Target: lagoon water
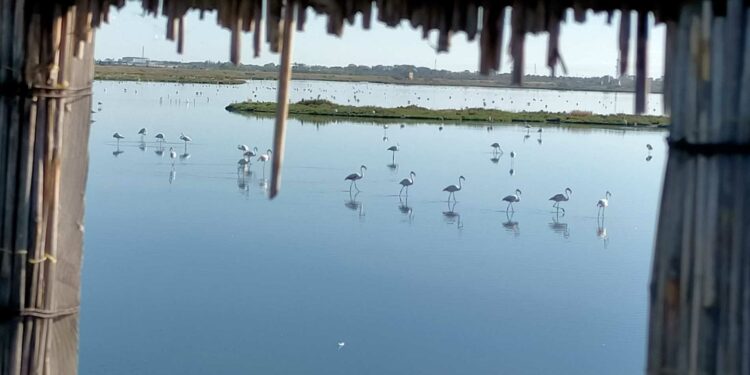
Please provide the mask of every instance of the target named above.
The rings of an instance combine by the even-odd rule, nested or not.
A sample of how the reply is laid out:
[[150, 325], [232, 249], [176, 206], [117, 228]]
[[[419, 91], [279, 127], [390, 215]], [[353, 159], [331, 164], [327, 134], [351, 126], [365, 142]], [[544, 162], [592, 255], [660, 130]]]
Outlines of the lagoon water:
[[[665, 156], [664, 131], [609, 128], [545, 127], [541, 136], [518, 125], [471, 126], [407, 123], [404, 127], [356, 122], [315, 123], [290, 120], [281, 195], [271, 202], [266, 197], [262, 163], [254, 162], [249, 176], [237, 175], [238, 142], [265, 149], [271, 145], [274, 120], [226, 113], [224, 105], [263, 92], [264, 100], [273, 100], [270, 83], [254, 82], [239, 87], [142, 83], [96, 82], [94, 121], [91, 132], [81, 319], [80, 374], [634, 374], [644, 370], [647, 323], [647, 287]], [[559, 109], [569, 100], [583, 100], [592, 108], [602, 93], [547, 93], [544, 102]], [[304, 82], [294, 86], [335, 95], [342, 99], [358, 88], [351, 84]], [[553, 212], [548, 198], [570, 186], [573, 192], [564, 215]], [[351, 193], [344, 177], [363, 164], [368, 166], [358, 194]], [[387, 86], [394, 94], [368, 104], [401, 105], [411, 88]], [[171, 163], [168, 151], [160, 156], [153, 135], [162, 132], [181, 157]], [[457, 183], [459, 174], [467, 178], [455, 204], [447, 204], [443, 186]], [[596, 201], [608, 190], [613, 194], [603, 222], [597, 219]], [[413, 171], [417, 174], [407, 199], [398, 197], [399, 181]], [[511, 216], [501, 198], [519, 188], [524, 193]], [[505, 100], [541, 96], [524, 90], [491, 91]], [[459, 100], [487, 89], [436, 89]], [[143, 148], [136, 133], [143, 126], [150, 130]], [[194, 138], [187, 148], [177, 139], [182, 131]], [[494, 156], [489, 145], [499, 141], [505, 153]], [[393, 167], [387, 147], [400, 144]], [[127, 136], [117, 147], [111, 135], [116, 131]], [[646, 143], [655, 145], [648, 162]]]

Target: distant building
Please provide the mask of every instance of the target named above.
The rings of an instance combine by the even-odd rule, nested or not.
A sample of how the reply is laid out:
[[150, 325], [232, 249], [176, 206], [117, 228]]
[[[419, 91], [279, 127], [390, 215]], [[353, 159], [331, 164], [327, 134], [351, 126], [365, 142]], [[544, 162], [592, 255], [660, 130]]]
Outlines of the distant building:
[[149, 64], [149, 59], [144, 57], [124, 57], [120, 59], [120, 63], [124, 65], [141, 66], [148, 66]]
[[413, 71], [409, 71], [408, 74], [408, 80], [413, 80], [414, 78], [414, 73]]

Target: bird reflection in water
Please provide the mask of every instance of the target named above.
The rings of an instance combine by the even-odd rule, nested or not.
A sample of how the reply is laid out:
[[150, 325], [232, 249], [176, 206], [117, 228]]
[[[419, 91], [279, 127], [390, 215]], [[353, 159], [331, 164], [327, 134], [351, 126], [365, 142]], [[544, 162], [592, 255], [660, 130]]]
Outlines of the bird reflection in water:
[[182, 153], [184, 154], [180, 154], [179, 157], [180, 161], [185, 161], [191, 157], [191, 154], [189, 153]]
[[526, 140], [530, 138], [530, 135], [529, 134], [525, 134], [523, 140], [524, 144], [526, 141]]
[[518, 221], [513, 221], [513, 218], [515, 213], [512, 211], [506, 211], [506, 217], [507, 221], [502, 223], [503, 227], [510, 233], [511, 233], [516, 237], [520, 236], [520, 232], [519, 225]]
[[604, 247], [606, 249], [609, 241], [607, 230], [605, 226], [604, 220], [604, 216], [603, 215], [599, 217], [597, 217], [597, 228], [596, 233], [597, 237], [603, 241]]
[[457, 203], [454, 199], [454, 202], [448, 201], [448, 211], [443, 211], [443, 217], [446, 223], [451, 224], [457, 224], [457, 229], [462, 229], [463, 225], [460, 214], [454, 210]]
[[360, 193], [360, 190], [353, 194], [351, 191], [349, 192], [350, 198], [349, 200], [345, 202], [345, 207], [346, 207], [354, 211], [357, 211], [359, 217], [363, 217], [364, 215], [363, 209], [363, 205], [361, 201], [357, 201], [357, 198]]
[[652, 159], [653, 158], [652, 155], [648, 155], [645, 159], [646, 162], [650, 162]]
[[387, 164], [386, 167], [393, 173], [397, 173], [399, 165], [397, 164]]
[[570, 235], [568, 224], [560, 221], [561, 216], [558, 211], [552, 218], [552, 222], [548, 224], [550, 228], [556, 233], [561, 234], [564, 238], [568, 238]]
[[248, 174], [247, 174], [243, 172], [242, 173], [238, 173], [237, 178], [237, 186], [240, 191], [241, 194], [247, 197], [249, 197], [249, 193]]
[[117, 157], [125, 152], [125, 151], [118, 149], [120, 148], [118, 147], [119, 148], [114, 151], [112, 153], [113, 156]]
[[141, 140], [138, 146], [139, 149], [143, 152], [145, 152], [147, 150], [147, 146], [145, 142], [146, 141]]
[[398, 208], [401, 213], [407, 216], [409, 222], [411, 223], [413, 218], [413, 209], [408, 204], [408, 195], [404, 198], [403, 199], [401, 195], [399, 195], [399, 204]]
[[169, 178], [169, 183], [171, 184], [175, 181], [176, 177], [176, 172], [174, 167], [173, 165], [170, 171]]

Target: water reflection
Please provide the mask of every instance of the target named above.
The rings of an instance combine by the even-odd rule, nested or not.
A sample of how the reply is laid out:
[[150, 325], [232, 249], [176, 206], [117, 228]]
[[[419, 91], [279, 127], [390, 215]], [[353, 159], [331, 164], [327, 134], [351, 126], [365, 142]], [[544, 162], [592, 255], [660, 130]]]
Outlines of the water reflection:
[[363, 205], [361, 201], [357, 201], [357, 197], [362, 192], [358, 191], [352, 195], [352, 191], [350, 191], [349, 194], [349, 200], [345, 202], [345, 207], [349, 208], [350, 210], [357, 211], [359, 217], [363, 217], [364, 215], [363, 209]]
[[408, 205], [408, 195], [403, 198], [399, 194], [399, 204], [398, 208], [400, 212], [408, 217], [408, 220], [411, 224], [413, 217], [413, 208]]
[[118, 147], [118, 149], [112, 152], [112, 155], [116, 157], [117, 157], [125, 152], [126, 151], [120, 150]]
[[174, 166], [173, 165], [170, 171], [169, 178], [169, 183], [171, 184], [175, 181], [176, 177], [176, 172], [174, 168]]
[[562, 235], [565, 239], [569, 238], [570, 234], [568, 224], [565, 222], [561, 222], [560, 220], [564, 215], [561, 216], [558, 211], [552, 218], [552, 222], [548, 224], [550, 229], [554, 232]]
[[138, 146], [139, 149], [144, 152], [147, 150], [147, 146], [145, 142], [146, 141], [141, 140]]
[[652, 159], [653, 158], [652, 155], [648, 155], [645, 159], [646, 162], [650, 162]]
[[386, 167], [393, 173], [397, 173], [399, 165], [397, 164], [387, 164]]
[[501, 223], [505, 229], [516, 237], [520, 236], [520, 232], [519, 225], [518, 221], [513, 221], [513, 218], [515, 213], [511, 211], [511, 212], [506, 211], [506, 222]]
[[601, 217], [597, 217], [597, 228], [596, 233], [597, 237], [603, 241], [604, 247], [606, 249], [609, 241], [607, 230], [605, 226], [604, 220], [604, 216], [602, 215]]
[[499, 164], [498, 163], [500, 159], [499, 155], [492, 155], [494, 156], [490, 158], [490, 161], [495, 164]]
[[249, 197], [249, 186], [248, 179], [249, 173], [243, 173], [245, 172], [241, 173], [238, 173], [237, 178], [237, 186], [243, 196]]
[[442, 212], [443, 217], [446, 223], [451, 224], [457, 224], [457, 228], [462, 230], [463, 226], [460, 213], [456, 212], [455, 209], [457, 203], [455, 200], [451, 202], [449, 199], [448, 203], [448, 210]]
[[179, 155], [179, 159], [182, 161], [184, 161], [190, 158], [191, 156], [191, 154], [186, 152], [186, 153], [181, 154]]

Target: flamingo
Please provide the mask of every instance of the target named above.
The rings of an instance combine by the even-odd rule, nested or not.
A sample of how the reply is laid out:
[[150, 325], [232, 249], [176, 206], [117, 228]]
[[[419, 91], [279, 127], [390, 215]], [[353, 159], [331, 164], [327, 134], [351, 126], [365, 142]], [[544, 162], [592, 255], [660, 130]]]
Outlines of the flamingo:
[[598, 200], [597, 204], [598, 210], [598, 216], [602, 214], [603, 217], [604, 211], [608, 206], [608, 201], [611, 197], [611, 193], [608, 191], [606, 191], [605, 196], [604, 198]]
[[392, 164], [395, 164], [395, 152], [400, 151], [398, 143], [397, 145], [391, 146], [388, 149], [387, 147], [387, 151], [391, 151], [392, 153]]
[[356, 191], [360, 191], [356, 185], [356, 181], [362, 179], [364, 176], [364, 170], [367, 170], [367, 167], [365, 165], [361, 165], [360, 169], [360, 173], [352, 173], [345, 177], [345, 181], [348, 180], [352, 181], [351, 182], [349, 191], [351, 192], [352, 185], [353, 186], [358, 190]]
[[466, 181], [464, 176], [460, 176], [458, 186], [454, 185], [450, 185], [444, 188], [443, 191], [445, 191], [449, 192], [449, 193], [448, 201], [450, 201], [451, 196], [453, 196], [455, 202], [455, 192], [460, 191], [462, 188], [462, 181]]
[[187, 143], [192, 141], [192, 139], [188, 136], [183, 133], [182, 132], [179, 138], [180, 140], [184, 141], [185, 147], [185, 152], [187, 149]]
[[414, 184], [414, 177], [416, 176], [415, 172], [411, 171], [409, 177], [410, 178], [405, 178], [399, 182], [402, 186], [402, 187], [399, 193], [400, 197], [402, 192], [405, 188], [406, 190], [406, 194], [408, 197], [408, 187]]
[[155, 136], [158, 142], [164, 142], [165, 140], [165, 135], [162, 133], [157, 133]]
[[247, 158], [249, 159], [253, 157], [257, 156], [258, 151], [257, 147], [254, 147], [253, 150], [249, 150], [244, 152], [243, 155]]
[[495, 153], [503, 153], [503, 152], [499, 143], [495, 142], [490, 145], [494, 150], [492, 151]]
[[172, 166], [174, 166], [175, 160], [177, 158], [177, 154], [175, 150], [174, 150], [171, 146], [169, 150], [170, 154], [170, 158], [172, 161]]
[[141, 135], [141, 139], [143, 139], [144, 136], [147, 135], [147, 128], [143, 127], [145, 128], [141, 128], [138, 132], [139, 135]]
[[250, 150], [248, 146], [244, 144], [239, 144], [237, 147], [237, 149], [243, 152], [246, 152]]
[[258, 161], [260, 161], [264, 163], [263, 168], [263, 178], [265, 175], [265, 167], [266, 163], [270, 158], [272, 154], [272, 150], [271, 149], [267, 149], [266, 153], [259, 156]]
[[559, 209], [562, 209], [563, 213], [565, 210], [559, 206], [559, 203], [564, 201], [568, 201], [570, 198], [570, 194], [572, 194], [572, 190], [570, 188], [566, 188], [564, 194], [557, 194], [548, 199], [555, 202], [552, 207]]
[[515, 189], [515, 194], [506, 196], [501, 200], [508, 202], [508, 206], [506, 208], [506, 213], [509, 207], [513, 213], [514, 211], [513, 203], [519, 202], [521, 199], [520, 197], [522, 193], [519, 189]]
[[116, 139], [117, 143], [118, 148], [119, 146], [119, 142], [120, 140], [126, 138], [123, 136], [118, 132], [116, 132], [111, 136]]

